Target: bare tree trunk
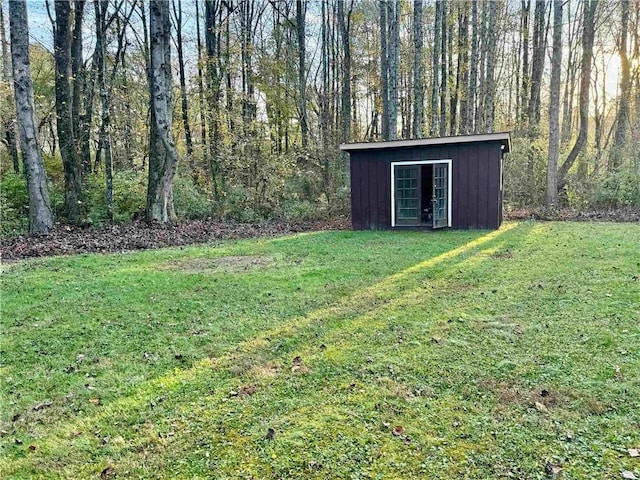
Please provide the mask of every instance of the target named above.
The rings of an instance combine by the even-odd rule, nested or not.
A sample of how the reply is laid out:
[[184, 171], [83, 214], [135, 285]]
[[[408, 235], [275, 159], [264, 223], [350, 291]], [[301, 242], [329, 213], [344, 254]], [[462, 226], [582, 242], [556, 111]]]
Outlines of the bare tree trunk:
[[447, 0], [441, 0], [440, 12], [442, 17], [441, 22], [441, 53], [440, 72], [441, 76], [440, 85], [440, 109], [439, 132], [441, 137], [447, 135], [447, 119], [446, 115], [447, 93], [447, 29], [447, 19], [448, 7]]
[[72, 87], [72, 99], [71, 112], [73, 132], [77, 150], [78, 157], [80, 157], [81, 152], [79, 139], [81, 138], [81, 116], [83, 92], [84, 74], [83, 51], [83, 39], [82, 34], [85, 0], [74, 0], [74, 21], [71, 45], [71, 65]]
[[94, 0], [96, 37], [96, 62], [98, 86], [101, 103], [101, 123], [99, 137], [99, 147], [96, 153], [96, 157], [95, 161], [96, 167], [100, 162], [103, 149], [104, 151], [105, 185], [105, 196], [108, 220], [113, 220], [113, 166], [110, 135], [111, 131], [110, 104], [108, 91], [106, 83], [105, 63], [106, 47], [106, 21], [108, 4], [108, 0]]
[[173, 10], [176, 28], [176, 45], [178, 56], [179, 75], [181, 98], [181, 106], [183, 126], [185, 134], [185, 138], [187, 157], [187, 161], [195, 184], [198, 180], [198, 175], [195, 167], [193, 143], [189, 121], [188, 103], [184, 62], [182, 27], [182, 3], [178, 0], [176, 5], [176, 0], [173, 0]]
[[197, 49], [197, 54], [198, 62], [197, 66], [198, 76], [198, 92], [200, 116], [200, 126], [201, 146], [204, 166], [208, 164], [207, 158], [206, 137], [206, 122], [204, 93], [203, 72], [202, 46], [200, 24], [200, 13], [198, 0], [195, 0], [196, 16]]
[[424, 84], [422, 63], [423, 61], [423, 31], [422, 27], [423, 15], [423, 5], [422, 0], [414, 0], [413, 25], [414, 56], [413, 71], [413, 80], [414, 98], [413, 107], [414, 111], [413, 118], [413, 136], [416, 138], [422, 138], [424, 134], [423, 128], [424, 120]]
[[553, 48], [551, 64], [550, 98], [549, 105], [549, 135], [546, 196], [546, 205], [550, 207], [557, 205], [558, 201], [557, 176], [557, 168], [559, 156], [560, 138], [559, 120], [560, 114], [560, 96], [562, 61], [563, 6], [564, 0], [554, 0], [553, 9], [554, 16], [553, 39]]
[[464, 129], [464, 133], [468, 134], [476, 131], [476, 127], [474, 122], [475, 114], [477, 107], [477, 88], [478, 66], [478, 53], [479, 49], [478, 28], [478, 0], [472, 0], [472, 16], [471, 23], [473, 27], [472, 33], [471, 50], [471, 62], [469, 83], [468, 96], [468, 105], [467, 122]]
[[441, 0], [436, 0], [435, 5], [434, 32], [432, 66], [432, 79], [431, 100], [430, 104], [431, 110], [431, 115], [430, 136], [435, 137], [438, 131], [438, 97], [440, 89], [438, 75], [439, 69], [442, 26], [442, 9], [443, 5]]
[[172, 87], [171, 64], [171, 26], [168, 0], [151, 0], [150, 5], [150, 25], [151, 107], [151, 128], [149, 158], [149, 175], [147, 197], [146, 219], [163, 223], [173, 219], [175, 215], [173, 209], [173, 196], [172, 183], [177, 167], [178, 159], [171, 128], [172, 122]]
[[469, 19], [468, 2], [460, 4], [459, 23], [458, 50], [459, 59], [456, 91], [460, 98], [460, 117], [458, 131], [461, 133], [467, 131], [469, 116], [469, 35]]
[[[20, 163], [17, 146], [15, 132], [15, 125], [13, 117], [8, 117], [3, 120], [5, 134], [5, 138], [12, 160], [14, 173], [20, 173]], [[0, 38], [2, 57], [2, 80], [8, 85], [11, 83], [9, 55], [7, 45], [5, 30], [3, 6], [2, 0], [0, 0]]]
[[324, 178], [325, 190], [328, 189], [329, 182], [328, 173], [328, 157], [327, 152], [330, 143], [329, 138], [329, 121], [330, 117], [329, 106], [329, 44], [328, 24], [327, 3], [328, 0], [321, 0], [321, 6], [322, 21], [321, 26], [321, 75], [322, 77], [320, 95], [320, 111], [319, 120], [321, 135], [322, 146], [325, 157], [324, 170], [325, 177]]
[[567, 158], [561, 167], [558, 173], [558, 187], [559, 193], [562, 192], [566, 184], [566, 177], [568, 172], [575, 162], [578, 156], [584, 149], [587, 143], [588, 137], [589, 109], [590, 86], [593, 54], [593, 47], [595, 31], [595, 12], [598, 4], [598, 0], [584, 0], [584, 23], [582, 37], [581, 75], [579, 101], [580, 117], [580, 128], [578, 136], [574, 145]]
[[475, 128], [474, 132], [484, 133], [485, 129], [484, 123], [485, 119], [486, 89], [486, 79], [485, 81], [487, 56], [488, 2], [485, 0], [482, 4], [482, 8], [480, 24], [479, 60], [478, 80], [478, 92], [476, 101], [475, 122]]
[[296, 0], [296, 29], [298, 44], [298, 52], [299, 68], [298, 72], [299, 92], [299, 111], [302, 145], [305, 150], [308, 146], [308, 138], [309, 134], [307, 117], [306, 94], [306, 45], [305, 18], [307, 5], [306, 0]]
[[380, 32], [381, 54], [380, 58], [381, 80], [382, 113], [381, 120], [382, 140], [389, 140], [390, 130], [390, 126], [389, 121], [390, 117], [389, 110], [389, 55], [387, 41], [388, 36], [387, 31], [387, 0], [379, 0], [380, 22]]
[[531, 0], [522, 0], [521, 3], [521, 33], [523, 41], [522, 78], [521, 96], [519, 100], [521, 117], [520, 120], [524, 123], [528, 115], [528, 104], [531, 78], [529, 68], [529, 42], [530, 34], [529, 21], [531, 4]]
[[621, 37], [619, 47], [619, 51], [621, 67], [621, 72], [619, 105], [616, 120], [616, 127], [614, 141], [614, 150], [611, 156], [611, 169], [615, 171], [621, 166], [622, 160], [622, 154], [621, 150], [625, 145], [630, 122], [631, 86], [631, 67], [627, 49], [628, 49], [629, 0], [621, 0]]
[[544, 69], [547, 40], [545, 21], [545, 16], [546, 0], [536, 0], [534, 19], [534, 28], [533, 51], [532, 61], [531, 88], [528, 110], [529, 130], [529, 135], [533, 138], [537, 137], [537, 130], [540, 119], [540, 100], [542, 80]]
[[340, 1], [337, 5], [338, 11], [338, 20], [341, 40], [343, 49], [342, 66], [342, 89], [340, 119], [341, 141], [348, 142], [350, 138], [351, 122], [351, 62], [350, 39], [350, 24], [351, 6], [346, 19], [344, 9], [344, 2]]
[[50, 205], [45, 172], [40, 147], [38, 143], [38, 129], [35, 116], [33, 86], [31, 74], [29, 52], [29, 37], [27, 13], [27, 5], [25, 0], [9, 0], [9, 11], [11, 47], [16, 111], [22, 143], [29, 198], [29, 228], [31, 233], [48, 233], [53, 225], [52, 211]]
[[73, 223], [80, 223], [82, 215], [82, 174], [77, 155], [73, 133], [71, 111], [72, 99], [70, 85], [71, 41], [71, 2], [64, 0], [55, 0], [55, 7], [56, 16], [54, 36], [55, 68], [55, 82], [57, 125], [58, 138], [62, 157], [65, 181], [65, 211], [68, 220]]
[[220, 141], [220, 106], [221, 84], [223, 73], [219, 67], [220, 49], [220, 36], [218, 20], [222, 6], [220, 0], [205, 0], [205, 35], [207, 78], [208, 111], [209, 115], [209, 156], [212, 184], [215, 198], [219, 199], [221, 192], [223, 181], [219, 165], [218, 152]]
[[389, 36], [388, 40], [389, 52], [389, 125], [389, 140], [395, 140], [397, 136], [398, 93], [399, 54], [399, 31], [400, 27], [399, 16], [401, 6], [400, 2], [391, 1], [387, 3], [388, 7], [388, 32]]
[[562, 126], [561, 135], [561, 145], [564, 146], [569, 142], [573, 133], [573, 109], [573, 103], [575, 95], [575, 91], [577, 67], [577, 26], [577, 22], [572, 17], [571, 2], [567, 2], [567, 17], [569, 22], [568, 43], [567, 65], [563, 98]]
[[486, 86], [485, 91], [486, 101], [484, 107], [484, 131], [489, 133], [493, 132], [494, 124], [495, 96], [495, 72], [496, 48], [498, 31], [497, 22], [497, 11], [498, 1], [489, 1], [489, 19], [487, 35], [486, 39], [487, 43], [487, 53], [486, 74], [485, 78]]

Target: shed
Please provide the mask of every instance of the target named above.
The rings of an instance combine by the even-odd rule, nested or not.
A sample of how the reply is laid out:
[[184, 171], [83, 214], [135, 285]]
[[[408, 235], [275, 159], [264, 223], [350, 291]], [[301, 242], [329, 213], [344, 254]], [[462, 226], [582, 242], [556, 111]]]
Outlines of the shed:
[[503, 154], [510, 152], [510, 136], [508, 132], [395, 141], [342, 144], [339, 149], [350, 153], [352, 227], [356, 230], [405, 228], [414, 229], [433, 229], [447, 227], [458, 229], [498, 229], [502, 220], [502, 186]]

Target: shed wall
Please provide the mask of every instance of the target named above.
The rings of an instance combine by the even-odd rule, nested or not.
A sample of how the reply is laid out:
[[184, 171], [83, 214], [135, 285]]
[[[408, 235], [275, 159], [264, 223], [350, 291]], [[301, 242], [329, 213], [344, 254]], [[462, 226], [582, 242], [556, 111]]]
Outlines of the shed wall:
[[502, 219], [501, 176], [502, 151], [500, 142], [485, 142], [454, 145], [428, 146], [392, 149], [364, 150], [350, 152], [351, 178], [352, 224], [355, 230], [372, 229], [391, 229], [391, 162], [400, 161], [438, 160], [451, 159], [452, 191], [452, 228], [462, 229], [499, 228]]

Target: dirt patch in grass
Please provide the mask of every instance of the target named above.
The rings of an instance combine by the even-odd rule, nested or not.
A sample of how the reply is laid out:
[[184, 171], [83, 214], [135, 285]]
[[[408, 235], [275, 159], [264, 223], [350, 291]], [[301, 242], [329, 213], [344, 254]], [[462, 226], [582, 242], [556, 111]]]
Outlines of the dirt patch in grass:
[[494, 395], [498, 403], [498, 412], [512, 406], [520, 405], [530, 408], [534, 408], [542, 413], [555, 408], [569, 408], [587, 415], [601, 415], [610, 410], [611, 406], [583, 392], [569, 389], [555, 389], [548, 387], [541, 387], [533, 389], [521, 387], [505, 382], [500, 382], [493, 379], [483, 381], [481, 385]]
[[263, 270], [274, 263], [274, 259], [269, 256], [254, 255], [250, 256], [228, 256], [212, 258], [193, 258], [173, 261], [164, 267], [171, 270], [180, 270], [189, 273], [216, 273], [220, 272], [231, 273], [246, 273], [258, 270]]

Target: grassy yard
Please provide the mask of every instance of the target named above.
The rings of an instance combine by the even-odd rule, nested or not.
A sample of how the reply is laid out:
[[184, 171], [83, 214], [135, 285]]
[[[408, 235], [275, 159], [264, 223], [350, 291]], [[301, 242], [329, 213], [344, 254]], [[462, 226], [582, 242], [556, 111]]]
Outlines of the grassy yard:
[[327, 232], [137, 253], [64, 257], [6, 265], [2, 274], [0, 478], [320, 478], [433, 478], [621, 478], [622, 470], [640, 475], [640, 459], [632, 456], [640, 445], [640, 225], [600, 223], [525, 223], [505, 225], [499, 232]]

